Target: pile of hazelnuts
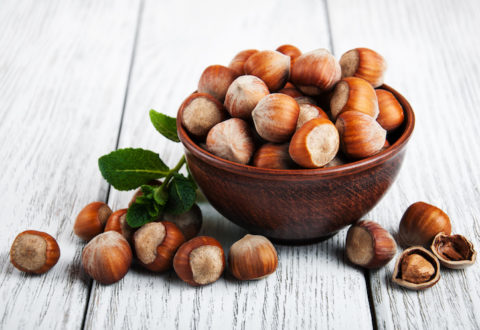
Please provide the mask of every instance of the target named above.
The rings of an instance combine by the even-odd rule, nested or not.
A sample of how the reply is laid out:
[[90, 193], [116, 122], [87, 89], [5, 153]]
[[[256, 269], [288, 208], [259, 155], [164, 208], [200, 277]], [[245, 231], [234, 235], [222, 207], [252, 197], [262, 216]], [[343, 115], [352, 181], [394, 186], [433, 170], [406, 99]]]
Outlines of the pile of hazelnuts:
[[[440, 265], [453, 269], [463, 269], [475, 263], [477, 254], [471, 242], [463, 236], [458, 234], [451, 235], [451, 222], [448, 215], [438, 207], [422, 202], [416, 202], [408, 207], [399, 223], [398, 238], [401, 245], [406, 248], [397, 260], [392, 277], [393, 282], [408, 289], [417, 290], [428, 288], [436, 284], [440, 278]], [[397, 245], [391, 234], [377, 223], [369, 220], [364, 220], [356, 223], [349, 228], [346, 239], [346, 256], [354, 264], [369, 269], [375, 269], [385, 266], [396, 255]]]
[[[131, 228], [126, 221], [127, 207], [113, 212], [109, 206], [102, 202], [92, 202], [83, 208], [76, 218], [73, 230], [78, 237], [88, 242], [82, 251], [82, 266], [87, 274], [102, 284], [112, 284], [123, 278], [129, 270], [133, 260], [146, 269], [153, 272], [165, 272], [173, 267], [177, 275], [184, 281], [193, 286], [205, 285], [217, 281], [224, 272], [226, 265], [225, 255], [222, 246], [216, 239], [206, 236], [198, 236], [202, 225], [202, 212], [196, 203], [189, 211], [179, 215], [164, 214], [158, 221], [150, 222], [138, 228]], [[270, 241], [262, 235], [246, 235], [229, 248], [228, 267], [232, 275], [239, 280], [250, 280], [261, 279], [275, 272], [278, 264], [278, 258], [276, 250]], [[56, 264], [60, 256], [60, 249], [55, 239], [47, 233], [29, 230], [18, 235], [12, 244], [10, 255], [12, 264], [20, 270], [29, 273], [41, 274], [46, 272]], [[142, 194], [141, 190], [137, 190], [131, 200], [129, 206]]]
[[387, 132], [391, 133], [401, 126], [404, 120], [404, 114], [402, 106], [391, 92], [381, 88], [386, 70], [386, 62], [380, 54], [368, 48], [357, 48], [344, 53], [339, 62], [326, 48], [303, 53], [293, 45], [283, 45], [274, 50], [244, 50], [237, 54], [228, 66], [213, 65], [206, 68], [200, 78], [197, 91], [189, 96], [181, 105], [181, 121], [183, 126], [202, 148], [219, 157], [237, 163], [275, 169], [314, 168], [335, 166], [374, 155], [388, 147]]

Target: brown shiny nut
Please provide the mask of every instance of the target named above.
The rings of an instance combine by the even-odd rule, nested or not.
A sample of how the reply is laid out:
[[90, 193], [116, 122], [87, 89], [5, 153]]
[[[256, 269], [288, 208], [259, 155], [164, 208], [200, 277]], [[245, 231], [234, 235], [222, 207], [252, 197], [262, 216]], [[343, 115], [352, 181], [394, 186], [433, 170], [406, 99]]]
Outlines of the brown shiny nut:
[[290, 79], [295, 86], [302, 92], [305, 94], [315, 96], [331, 89], [341, 79], [341, 69], [339, 63], [329, 51], [325, 49], [319, 49], [302, 54], [301, 56], [297, 57], [292, 66], [291, 78]]
[[240, 52], [233, 58], [228, 67], [235, 71], [238, 75], [242, 75], [245, 74], [244, 67], [245, 62], [247, 61], [250, 56], [258, 52], [258, 50], [254, 49], [248, 49]]
[[332, 117], [335, 120], [342, 113], [349, 111], [355, 111], [364, 113], [374, 118], [377, 118], [379, 111], [377, 97], [375, 90], [373, 88], [367, 81], [360, 78], [353, 77], [349, 77], [341, 80], [335, 87], [330, 102], [330, 109]]
[[187, 98], [182, 104], [180, 110], [182, 113], [182, 124], [189, 133], [198, 138], [203, 139], [208, 133], [211, 128], [217, 124], [225, 120], [227, 116], [226, 112], [223, 106], [219, 101], [209, 94], [203, 93], [194, 93]]
[[291, 169], [294, 165], [293, 161], [290, 156], [288, 151], [289, 147], [289, 143], [280, 144], [266, 143], [259, 148], [255, 153], [253, 159], [253, 165], [257, 167], [275, 169]]
[[278, 143], [287, 142], [295, 131], [299, 113], [299, 107], [295, 99], [285, 94], [275, 93], [266, 96], [260, 101], [252, 112], [252, 116], [257, 133], [264, 139], [270, 142]]
[[172, 223], [167, 221], [163, 221], [161, 222], [151, 222], [144, 225], [136, 231], [133, 237], [133, 245], [135, 249], [136, 256], [143, 267], [154, 272], [164, 272], [172, 267], [173, 258], [179, 246], [185, 242], [185, 237], [178, 227]]
[[272, 243], [268, 239], [263, 236], [257, 235], [250, 235], [248, 234], [232, 245], [229, 252], [229, 269], [233, 276], [240, 280], [256, 280], [264, 278], [275, 272], [278, 265], [278, 258], [276, 250]]
[[60, 255], [60, 249], [55, 239], [47, 233], [32, 230], [28, 230], [19, 234], [15, 239], [10, 250], [10, 261], [19, 270], [27, 273], [42, 274], [49, 270], [58, 262]]
[[301, 97], [303, 97], [303, 94], [297, 89], [293, 86], [291, 87], [285, 87], [279, 90], [278, 93], [284, 94], [290, 96], [294, 98]]
[[448, 268], [455, 269], [462, 269], [470, 266], [475, 263], [477, 254], [472, 243], [462, 235], [446, 235], [443, 233], [438, 233], [435, 237], [431, 245], [431, 249], [434, 254], [439, 260], [442, 265]]
[[365, 268], [372, 269], [383, 267], [395, 256], [397, 249], [396, 243], [388, 231], [375, 222], [367, 220], [363, 220], [356, 223], [349, 228], [346, 240], [346, 253], [347, 257], [352, 263]]
[[78, 215], [75, 221], [74, 228], [74, 232], [77, 236], [86, 241], [91, 239], [104, 231], [104, 228], [107, 221], [112, 212], [109, 206], [103, 202], [92, 202], [83, 208]]
[[214, 126], [210, 131], [207, 137], [206, 144], [209, 152], [217, 156], [230, 161], [242, 164], [247, 164], [254, 152], [254, 143], [251, 131], [248, 124], [244, 120], [237, 118], [231, 118]]
[[391, 92], [380, 89], [375, 90], [377, 96], [379, 109], [379, 114], [377, 118], [377, 122], [385, 129], [390, 132], [401, 126], [404, 120], [404, 114], [403, 109], [401, 105], [396, 98]]
[[130, 242], [133, 234], [134, 229], [129, 226], [126, 219], [128, 209], [121, 209], [116, 211], [111, 214], [107, 221], [104, 231], [115, 231], [121, 234], [126, 240]]
[[290, 57], [292, 65], [295, 60], [295, 59], [299, 57], [302, 53], [298, 48], [292, 45], [288, 44], [285, 44], [280, 46], [275, 50], [281, 53]]
[[189, 211], [176, 215], [171, 214], [167, 213], [163, 216], [163, 220], [173, 223], [180, 229], [185, 237], [185, 240], [189, 240], [198, 235], [201, 229], [203, 220], [202, 219], [202, 214], [201, 210], [197, 204], [194, 204]]
[[213, 238], [205, 236], [198, 236], [186, 242], [180, 247], [175, 255], [173, 263], [174, 269], [177, 275], [185, 282], [193, 286], [206, 285], [217, 281], [223, 273], [225, 268], [225, 258], [224, 251], [220, 243]]
[[335, 124], [340, 136], [340, 143], [343, 153], [350, 158], [357, 159], [365, 158], [373, 155], [381, 151], [385, 143], [386, 137], [386, 131], [370, 116], [360, 112], [354, 111], [348, 111], [339, 115]]
[[303, 126], [304, 124], [312, 119], [317, 118], [324, 118], [329, 120], [329, 118], [327, 114], [319, 107], [315, 105], [306, 103], [299, 104], [299, 106], [300, 111], [299, 116], [297, 121], [296, 130], [297, 130]]
[[356, 48], [349, 51], [342, 55], [340, 62], [342, 73], [342, 78], [354, 76], [367, 80], [373, 87], [378, 87], [383, 84], [384, 76], [387, 67], [386, 62], [382, 56], [371, 49], [365, 48]]
[[329, 163], [336, 155], [339, 149], [339, 135], [337, 129], [330, 120], [323, 118], [316, 118], [309, 121], [296, 131], [291, 140], [289, 148], [289, 152], [292, 159], [299, 165], [306, 168], [316, 168], [321, 167]]
[[259, 77], [269, 88], [270, 92], [274, 92], [284, 87], [284, 86], [289, 78], [290, 72], [290, 57], [276, 51], [267, 50], [261, 51], [251, 55], [245, 63], [244, 68], [245, 74]]
[[435, 285], [440, 280], [440, 265], [438, 259], [430, 252], [424, 248], [419, 246], [406, 249], [400, 256], [396, 263], [392, 278], [393, 281], [399, 285], [412, 290], [421, 290]]
[[233, 70], [227, 67], [220, 65], [213, 65], [206, 68], [203, 72], [200, 78], [198, 85], [198, 93], [206, 93], [211, 95], [215, 98], [221, 102], [223, 102], [228, 89], [232, 82], [237, 78], [238, 74]]
[[250, 75], [244, 75], [239, 77], [232, 83], [228, 89], [225, 100], [225, 107], [232, 117], [242, 118], [247, 120], [251, 118], [251, 113], [260, 100], [264, 97], [269, 94], [268, 88], [260, 78]]
[[87, 274], [98, 282], [105, 284], [111, 284], [117, 282], [125, 276], [130, 267], [132, 259], [132, 252], [129, 243], [122, 235], [115, 231], [109, 231], [98, 235], [89, 242], [84, 248], [82, 254], [82, 265]]
[[399, 238], [402, 245], [407, 247], [414, 245], [429, 246], [433, 239], [437, 234], [442, 232], [448, 235], [451, 233], [451, 223], [447, 214], [440, 209], [432, 205], [422, 202], [416, 202], [408, 207], [401, 220], [399, 228]]

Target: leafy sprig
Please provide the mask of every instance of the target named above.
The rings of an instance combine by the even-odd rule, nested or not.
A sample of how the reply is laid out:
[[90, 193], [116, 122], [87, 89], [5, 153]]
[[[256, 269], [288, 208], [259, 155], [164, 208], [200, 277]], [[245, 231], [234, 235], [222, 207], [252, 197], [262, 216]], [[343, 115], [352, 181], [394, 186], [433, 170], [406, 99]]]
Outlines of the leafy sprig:
[[[188, 173], [187, 177], [179, 172], [186, 162], [184, 155], [171, 170], [162, 160], [158, 154], [152, 151], [138, 148], [126, 148], [114, 151], [99, 158], [98, 163], [101, 174], [113, 187], [119, 190], [132, 190], [140, 187], [142, 193], [129, 208], [127, 212], [127, 222], [131, 227], [136, 228], [162, 217], [163, 213], [180, 214], [189, 210], [195, 202], [197, 186], [187, 168]], [[176, 126], [176, 119], [150, 109], [150, 118], [153, 125], [158, 132], [173, 142], [179, 142]], [[152, 180], [163, 179], [162, 185], [158, 186], [149, 184]]]

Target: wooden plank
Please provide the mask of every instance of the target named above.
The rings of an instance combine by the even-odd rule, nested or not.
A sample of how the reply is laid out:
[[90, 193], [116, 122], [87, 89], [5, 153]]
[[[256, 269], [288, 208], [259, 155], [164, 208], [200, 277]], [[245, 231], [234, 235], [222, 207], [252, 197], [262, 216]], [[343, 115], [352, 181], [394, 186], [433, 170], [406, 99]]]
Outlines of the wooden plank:
[[[0, 201], [2, 230], [0, 234], [0, 295], [0, 329], [65, 329], [80, 328], [84, 317], [91, 281], [80, 268], [80, 255], [83, 244], [72, 232], [75, 216], [89, 201], [106, 199], [108, 187], [99, 174], [96, 161], [99, 156], [114, 148], [121, 116], [137, 18], [139, 1], [48, 1], [0, 1], [0, 8], [0, 122], [0, 185], [3, 197]], [[40, 276], [28, 276], [15, 269], [9, 262], [9, 249], [16, 235], [27, 228], [44, 231], [56, 237], [61, 249], [61, 256], [57, 265], [47, 274]]]
[[[466, 235], [478, 248], [480, 241], [479, 213], [480, 148], [478, 142], [478, 124], [480, 120], [478, 109], [480, 84], [478, 59], [480, 55], [477, 32], [480, 28], [478, 1], [365, 1], [328, 1], [335, 51], [338, 56], [349, 49], [361, 46], [369, 47], [378, 51], [385, 56], [389, 64], [386, 82], [405, 95], [416, 111], [417, 122], [414, 136], [409, 145], [405, 163], [396, 183], [389, 193], [368, 217], [378, 221], [395, 234], [403, 211], [412, 203], [421, 200], [438, 205], [450, 215], [454, 232]], [[393, 262], [382, 270], [371, 272], [371, 286], [378, 328], [445, 329], [449, 328], [476, 329], [480, 328], [480, 292], [477, 287], [480, 279], [480, 270], [477, 265], [464, 271], [450, 271], [442, 268], [442, 278], [436, 286], [423, 292], [409, 292], [392, 284], [390, 279], [394, 266]]]
[[[372, 326], [365, 280], [362, 272], [345, 265], [341, 248], [344, 237], [343, 233], [328, 241], [320, 244], [300, 247], [277, 246], [280, 260], [276, 274], [262, 281], [240, 283], [227, 276], [212, 285], [200, 288], [192, 288], [181, 282], [173, 272], [165, 274], [152, 274], [135, 267], [119, 284], [108, 286], [94, 285], [86, 322], [86, 328], [152, 328], [241, 329], [344, 328], [351, 327], [366, 329]], [[182, 147], [165, 140], [150, 125], [147, 111], [151, 108], [174, 115], [183, 99], [194, 90], [202, 70], [208, 65], [216, 63], [227, 64], [237, 51], [248, 48], [273, 49], [283, 43], [293, 43], [306, 50], [330, 46], [323, 2], [313, 1], [300, 5], [290, 1], [245, 1], [226, 4], [220, 1], [189, 2], [185, 1], [171, 2], [146, 1], [120, 142], [121, 147], [142, 147], [156, 150], [172, 166], [181, 155]], [[226, 249], [246, 233], [223, 218], [206, 203], [201, 203], [204, 214], [203, 234], [218, 238]], [[112, 191], [110, 202], [115, 208], [125, 207], [132, 193]]]

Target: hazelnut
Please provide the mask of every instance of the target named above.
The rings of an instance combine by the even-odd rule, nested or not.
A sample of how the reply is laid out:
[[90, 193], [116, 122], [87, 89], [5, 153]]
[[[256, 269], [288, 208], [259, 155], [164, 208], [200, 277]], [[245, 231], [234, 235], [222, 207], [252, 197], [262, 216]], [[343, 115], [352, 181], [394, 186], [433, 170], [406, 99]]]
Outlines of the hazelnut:
[[334, 120], [342, 113], [349, 111], [356, 111], [364, 113], [374, 118], [377, 118], [379, 111], [377, 97], [374, 89], [368, 82], [360, 78], [353, 77], [349, 77], [341, 80], [335, 87], [330, 102], [330, 109], [332, 117]]
[[366, 220], [363, 220], [356, 223], [349, 228], [346, 240], [346, 254], [348, 258], [353, 264], [370, 269], [383, 267], [385, 265], [395, 256], [397, 248], [395, 241], [388, 231], [375, 222]]
[[253, 111], [252, 114], [253, 119], [256, 130], [262, 138], [270, 142], [280, 143], [288, 141], [294, 132], [300, 111], [297, 102], [290, 96], [283, 94], [276, 93], [265, 96], [257, 105]]
[[341, 69], [338, 62], [328, 50], [324, 49], [318, 49], [303, 54], [296, 58], [292, 66], [291, 79], [292, 83], [303, 93], [309, 95], [318, 95], [325, 91], [329, 90], [341, 79]]
[[253, 165], [257, 167], [265, 168], [278, 169], [288, 169], [293, 167], [293, 162], [289, 154], [289, 143], [280, 144], [266, 143], [259, 148], [256, 152], [253, 158]]
[[251, 131], [248, 124], [244, 120], [237, 118], [231, 118], [214, 126], [208, 134], [206, 142], [207, 148], [210, 153], [227, 160], [242, 164], [247, 164], [249, 161], [254, 151], [254, 144]]
[[319, 107], [315, 105], [306, 103], [301, 103], [303, 104], [299, 104], [299, 116], [297, 121], [296, 130], [297, 130], [303, 126], [304, 124], [312, 119], [317, 118], [324, 118], [329, 120], [329, 118], [327, 114]]
[[392, 278], [393, 281], [399, 285], [414, 290], [418, 290], [427, 288], [432, 286], [438, 282], [440, 278], [440, 264], [436, 257], [430, 252], [422, 247], [419, 246], [406, 249], [400, 256], [396, 263]]
[[194, 204], [189, 211], [176, 215], [166, 213], [163, 218], [164, 220], [175, 224], [180, 230], [183, 234], [186, 240], [189, 240], [194, 237], [197, 236], [201, 229], [202, 225], [202, 214], [201, 210], [197, 204]]
[[455, 269], [462, 269], [472, 265], [475, 263], [477, 254], [472, 243], [462, 235], [446, 235], [443, 233], [438, 233], [435, 237], [431, 245], [431, 249], [433, 253], [439, 260], [442, 265], [448, 268]]
[[299, 105], [304, 104], [318, 105], [318, 104], [313, 98], [306, 96], [297, 96], [299, 97], [295, 97], [295, 99]]
[[289, 150], [290, 155], [295, 162], [302, 167], [313, 168], [322, 167], [331, 161], [337, 153], [339, 148], [339, 135], [337, 130], [330, 120], [323, 118], [316, 118], [307, 122], [299, 129], [294, 134], [290, 143]]
[[385, 144], [386, 132], [372, 117], [363, 113], [355, 111], [348, 111], [341, 114], [336, 121], [335, 125], [338, 130], [340, 137], [340, 142], [341, 148], [344, 154], [351, 158], [358, 159], [366, 158], [379, 152]]
[[118, 281], [123, 278], [128, 271], [130, 267], [132, 259], [132, 252], [129, 243], [122, 235], [115, 231], [108, 231], [98, 235], [87, 244], [83, 250], [82, 255], [82, 265], [88, 275], [97, 281], [103, 284], [111, 284]]
[[377, 96], [379, 109], [379, 114], [377, 118], [377, 122], [386, 130], [390, 132], [396, 129], [403, 123], [404, 119], [404, 114], [403, 109], [401, 105], [396, 98], [391, 92], [380, 89], [375, 90]]
[[166, 221], [160, 222], [151, 222], [144, 225], [134, 233], [133, 238], [133, 244], [137, 258], [142, 266], [149, 270], [156, 272], [162, 272], [171, 268], [174, 255], [180, 245], [185, 242], [185, 237], [178, 227], [173, 223]]
[[373, 87], [378, 87], [383, 84], [384, 74], [387, 68], [386, 62], [382, 56], [373, 50], [366, 48], [357, 48], [348, 51], [341, 56], [340, 63], [342, 74], [342, 78], [354, 76], [367, 80]]
[[401, 220], [399, 228], [399, 235], [400, 243], [405, 246], [419, 245], [424, 246], [428, 246], [437, 234], [442, 232], [449, 236], [451, 232], [451, 224], [448, 215], [440, 209], [432, 205], [422, 202], [416, 202], [407, 208]]
[[229, 269], [233, 276], [239, 280], [255, 280], [264, 278], [276, 271], [278, 264], [278, 256], [275, 248], [269, 240], [263, 236], [248, 234], [232, 245], [229, 252]]
[[258, 52], [258, 50], [254, 49], [248, 49], [240, 52], [233, 58], [228, 67], [235, 71], [238, 75], [242, 75], [245, 74], [244, 67], [245, 62], [247, 61], [250, 56]]
[[[137, 198], [138, 197], [143, 196], [143, 193], [141, 189], [142, 188], [138, 188], [133, 195], [131, 199], [128, 204], [128, 208], [129, 207], [133, 204], [134, 204]], [[161, 185], [162, 183], [162, 181], [158, 180], [152, 180], [148, 182], [148, 185], [157, 187]]]
[[266, 50], [265, 51], [261, 51], [251, 55], [245, 63], [244, 70], [247, 75], [253, 75], [259, 77], [268, 87], [271, 93], [283, 88], [289, 77], [290, 73], [290, 57], [276, 51]]
[[134, 229], [129, 226], [126, 219], [128, 209], [124, 208], [126, 209], [121, 209], [116, 211], [111, 214], [107, 221], [104, 231], [115, 231], [121, 234], [126, 240], [130, 242]]
[[303, 94], [297, 89], [293, 86], [294, 87], [285, 87], [279, 90], [278, 93], [285, 94], [294, 98], [301, 97], [303, 97]]
[[10, 261], [19, 270], [27, 273], [42, 274], [51, 269], [57, 262], [60, 256], [60, 249], [55, 239], [47, 233], [32, 230], [28, 230], [19, 234], [15, 239], [11, 247], [10, 254]]
[[174, 269], [177, 275], [185, 282], [193, 286], [206, 285], [214, 282], [218, 280], [222, 274], [225, 268], [225, 258], [224, 251], [220, 243], [213, 238], [205, 236], [199, 236], [188, 241], [181, 246], [175, 255], [173, 262]]
[[276, 50], [277, 51], [285, 55], [289, 56], [291, 60], [291, 63], [292, 65], [295, 60], [295, 59], [299, 57], [302, 53], [298, 48], [294, 46], [289, 44], [285, 44], [278, 47]]
[[251, 113], [260, 100], [265, 96], [269, 94], [268, 88], [262, 80], [255, 76], [247, 75], [239, 77], [232, 83], [228, 89], [225, 100], [225, 106], [232, 117], [236, 117], [244, 119], [251, 119]]
[[213, 65], [206, 68], [203, 72], [200, 78], [198, 85], [198, 93], [206, 93], [211, 95], [222, 103], [225, 98], [228, 88], [238, 75], [235, 71], [227, 67], [220, 65]]
[[92, 202], [83, 208], [78, 215], [75, 222], [74, 227], [74, 232], [77, 236], [86, 241], [90, 240], [97, 235], [103, 232], [106, 223], [108, 219], [112, 212], [109, 206], [103, 202]]
[[221, 103], [211, 95], [204, 93], [194, 93], [187, 98], [182, 104], [179, 111], [183, 111], [182, 116], [182, 124], [189, 133], [198, 138], [203, 139], [212, 127], [226, 119], [226, 111]]

